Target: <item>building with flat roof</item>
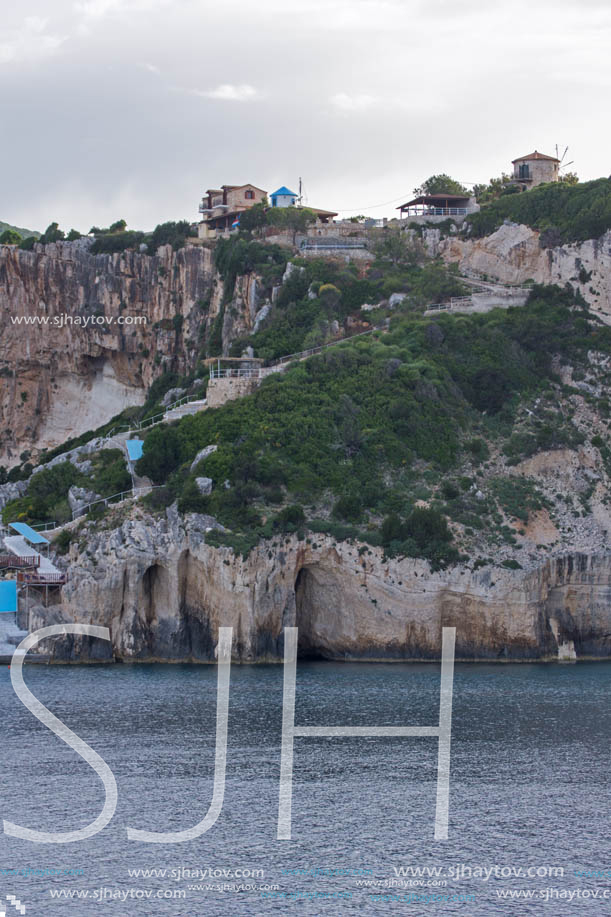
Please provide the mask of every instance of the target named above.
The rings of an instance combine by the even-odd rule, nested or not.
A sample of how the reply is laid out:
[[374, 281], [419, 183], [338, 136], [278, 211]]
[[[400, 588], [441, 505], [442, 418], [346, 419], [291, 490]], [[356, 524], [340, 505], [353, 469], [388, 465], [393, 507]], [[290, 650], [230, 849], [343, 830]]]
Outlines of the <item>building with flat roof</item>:
[[406, 220], [410, 222], [440, 222], [451, 217], [463, 217], [480, 209], [474, 198], [467, 195], [441, 194], [431, 194], [429, 195], [421, 195], [399, 206], [401, 220]]

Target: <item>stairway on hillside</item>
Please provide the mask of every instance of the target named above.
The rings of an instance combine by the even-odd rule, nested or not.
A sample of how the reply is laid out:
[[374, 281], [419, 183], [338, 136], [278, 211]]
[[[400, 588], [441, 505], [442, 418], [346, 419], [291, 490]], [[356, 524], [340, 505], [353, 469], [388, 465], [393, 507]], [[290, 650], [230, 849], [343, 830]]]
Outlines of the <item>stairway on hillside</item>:
[[186, 416], [196, 414], [207, 407], [207, 402], [205, 398], [180, 405], [167, 411], [164, 416], [164, 422], [172, 421], [181, 419]]

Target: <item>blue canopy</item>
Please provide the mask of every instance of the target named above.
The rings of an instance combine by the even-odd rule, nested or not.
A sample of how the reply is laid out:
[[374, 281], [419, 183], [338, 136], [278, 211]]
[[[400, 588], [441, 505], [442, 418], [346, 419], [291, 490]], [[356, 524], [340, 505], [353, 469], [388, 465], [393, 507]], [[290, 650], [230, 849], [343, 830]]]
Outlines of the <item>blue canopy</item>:
[[33, 545], [49, 544], [48, 540], [38, 532], [33, 529], [28, 525], [24, 523], [18, 523], [16, 522], [8, 524], [12, 529], [22, 536]]
[[13, 580], [0, 581], [0, 613], [15, 613], [17, 610], [17, 583]]
[[143, 440], [132, 439], [126, 441], [126, 446], [130, 462], [135, 462], [141, 458], [143, 454]]

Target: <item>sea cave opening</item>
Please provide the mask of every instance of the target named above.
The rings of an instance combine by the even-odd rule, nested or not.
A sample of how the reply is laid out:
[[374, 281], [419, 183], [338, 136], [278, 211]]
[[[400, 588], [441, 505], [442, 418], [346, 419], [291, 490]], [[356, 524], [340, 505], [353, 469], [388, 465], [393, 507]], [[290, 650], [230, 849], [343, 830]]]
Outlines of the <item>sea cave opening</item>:
[[316, 576], [315, 568], [305, 566], [300, 569], [295, 580], [296, 624], [298, 628], [298, 658], [305, 660], [319, 660], [329, 658], [325, 647], [321, 641], [315, 624], [325, 613], [322, 600], [324, 595], [324, 589]]

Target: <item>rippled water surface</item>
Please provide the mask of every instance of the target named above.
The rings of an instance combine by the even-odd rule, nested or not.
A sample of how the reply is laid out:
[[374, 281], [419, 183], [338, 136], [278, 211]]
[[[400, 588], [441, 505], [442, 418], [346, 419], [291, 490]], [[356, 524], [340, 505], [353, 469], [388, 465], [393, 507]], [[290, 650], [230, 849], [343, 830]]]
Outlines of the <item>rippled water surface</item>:
[[[128, 842], [126, 826], [157, 831], [181, 830], [199, 821], [210, 805], [214, 762], [216, 669], [206, 666], [25, 667], [25, 679], [33, 693], [105, 759], [120, 787], [117, 811], [109, 826], [90, 840], [77, 844], [39, 845], [1, 835], [1, 895], [16, 894], [29, 915], [107, 915], [111, 917], [228, 915], [397, 913], [418, 915], [456, 912], [472, 917], [493, 914], [602, 914], [611, 912], [611, 879], [575, 876], [576, 869], [611, 870], [609, 812], [611, 665], [562, 665], [458, 666], [455, 672], [449, 840], [434, 842], [437, 743], [435, 738], [296, 738], [292, 841], [276, 841], [282, 693], [282, 667], [232, 667], [226, 793], [217, 825], [196, 841], [175, 845]], [[0, 669], [2, 818], [44, 831], [68, 831], [92, 821], [103, 805], [103, 785], [90, 767], [30, 715], [13, 693], [7, 668]], [[436, 665], [307, 663], [298, 666], [296, 722], [303, 725], [437, 725], [440, 669]], [[394, 870], [408, 866], [454, 868], [463, 876], [436, 887], [400, 887]], [[516, 869], [564, 868], [564, 876], [468, 878], [470, 869], [495, 866]], [[358, 886], [359, 876], [290, 875], [287, 870], [370, 870], [367, 879], [390, 883], [373, 889]], [[264, 876], [190, 878], [183, 870], [264, 870]], [[7, 875], [6, 870], [83, 869], [83, 875], [62, 877]], [[406, 894], [444, 895], [455, 900], [391, 901]], [[540, 897], [510, 901], [497, 894], [531, 889]], [[89, 898], [52, 898], [50, 891], [89, 891]], [[129, 876], [136, 869], [167, 869], [166, 877]], [[186, 898], [143, 898], [144, 893], [168, 895], [184, 889]], [[278, 885], [276, 893], [259, 886]]]

